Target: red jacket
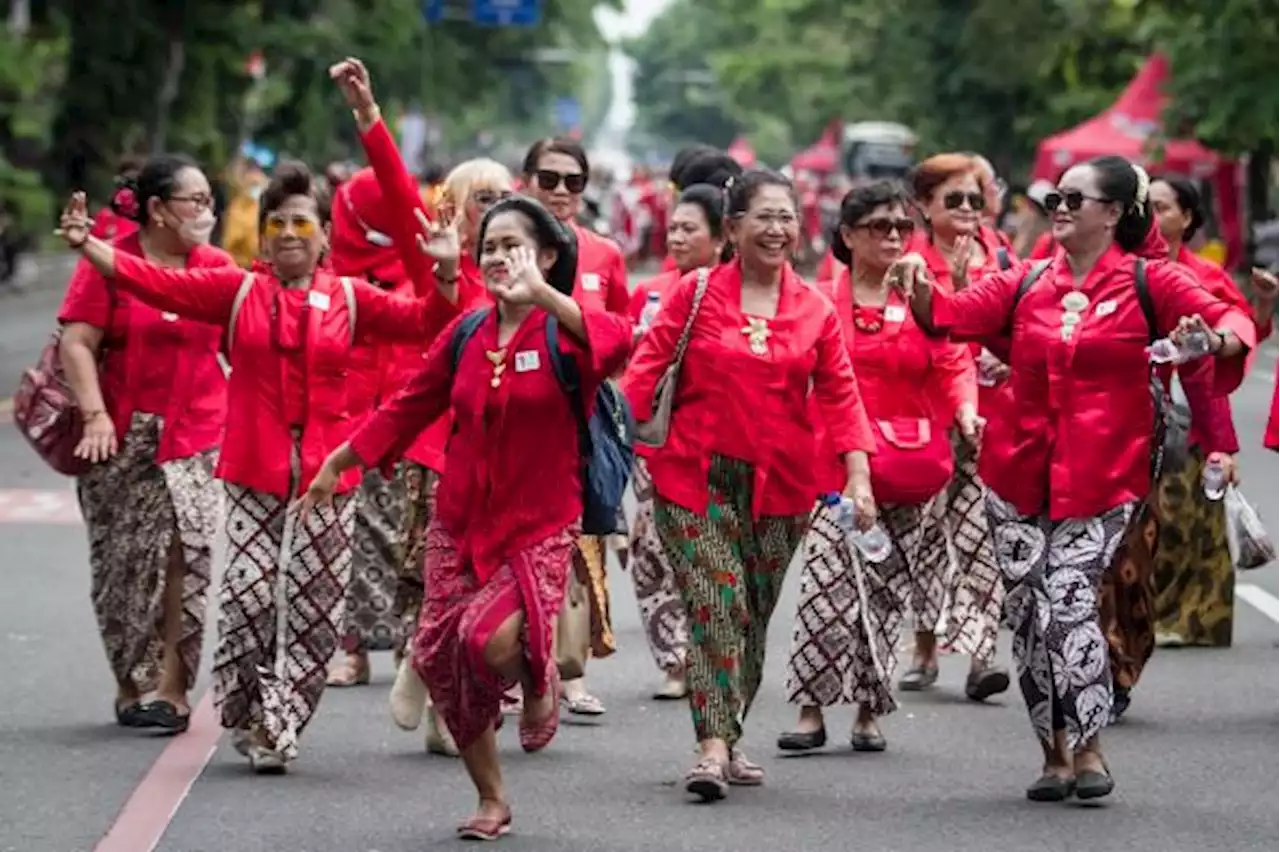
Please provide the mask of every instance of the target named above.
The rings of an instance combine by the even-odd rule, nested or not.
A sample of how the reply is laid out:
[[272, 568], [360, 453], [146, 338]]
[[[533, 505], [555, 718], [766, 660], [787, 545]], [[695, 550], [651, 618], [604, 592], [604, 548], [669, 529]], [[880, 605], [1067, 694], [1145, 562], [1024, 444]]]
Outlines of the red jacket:
[[[226, 418], [227, 382], [217, 358], [222, 343], [222, 328], [164, 313], [111, 286], [90, 262], [79, 260], [58, 316], [60, 323], [86, 323], [103, 330], [103, 355], [98, 377], [106, 408], [121, 441], [125, 439], [134, 410], [162, 415], [164, 422], [156, 458], [159, 463], [189, 457], [218, 445]], [[198, 246], [187, 257], [188, 268], [225, 267], [236, 269], [233, 257], [213, 246]], [[118, 256], [143, 254], [136, 226], [114, 240]]]
[[[767, 322], [772, 334], [766, 355], [752, 354], [742, 330], [748, 321], [740, 308], [742, 280], [739, 261], [715, 267], [697, 316], [678, 384], [667, 444], [649, 459], [649, 468], [659, 495], [692, 511], [705, 513], [708, 503], [707, 477], [713, 453], [747, 462], [755, 466], [754, 516], [792, 516], [808, 513], [820, 491], [819, 452], [809, 401], [812, 394], [830, 431], [833, 452], [873, 451], [874, 442], [833, 305], [789, 267], [785, 267], [776, 316]], [[670, 363], [685, 320], [691, 309], [698, 274], [690, 272], [674, 287], [653, 326], [641, 340], [622, 382], [638, 420], [650, 418], [656, 384]]]
[[[1013, 312], [1013, 299], [1024, 272], [1020, 268], [988, 277], [956, 295], [938, 288], [933, 300], [934, 326], [960, 340], [979, 340], [999, 334], [1014, 313], [1009, 386], [1013, 398], [1009, 414], [989, 421], [980, 467], [987, 485], [1024, 515], [1048, 514], [1053, 520], [1093, 517], [1128, 501], [1144, 499], [1148, 495], [1153, 415], [1148, 388], [1148, 328], [1132, 281], [1136, 258], [1113, 245], [1098, 261], [1079, 289], [1090, 299], [1081, 322], [1067, 341], [1061, 339], [1062, 297], [1073, 289], [1074, 277], [1064, 254], [1059, 254]], [[1230, 328], [1249, 349], [1256, 339], [1251, 318], [1213, 297], [1182, 266], [1162, 261], [1147, 261], [1147, 277], [1162, 334], [1174, 329], [1181, 317], [1199, 313], [1212, 325]], [[1215, 392], [1227, 393], [1242, 381], [1244, 357], [1216, 361]]]
[[573, 295], [574, 299], [584, 306], [620, 315], [626, 315], [630, 298], [626, 265], [621, 251], [616, 243], [574, 223], [569, 223], [577, 238], [578, 261], [577, 266], [577, 278]]
[[[305, 375], [304, 401], [305, 413], [301, 439], [301, 472], [294, 493], [303, 494], [328, 454], [348, 437], [353, 426], [346, 393], [351, 345], [378, 339], [411, 340], [434, 337], [458, 310], [435, 292], [423, 300], [394, 297], [362, 281], [351, 279], [356, 310], [354, 336], [346, 294], [337, 276], [317, 270], [305, 302], [287, 298], [280, 281], [272, 274], [255, 272], [231, 326], [232, 316], [247, 274], [238, 268], [170, 271], [118, 252], [115, 263], [116, 281], [155, 307], [226, 327], [231, 367], [226, 433], [216, 475], [228, 482], [285, 499], [289, 498], [293, 439], [284, 402], [296, 393], [290, 375]], [[349, 490], [359, 482], [358, 472], [352, 470], [342, 481], [340, 490]]]
[[[450, 343], [456, 323], [443, 331], [431, 348], [422, 369], [400, 393], [382, 405], [351, 439], [351, 448], [365, 465], [387, 467], [399, 458], [414, 435], [453, 406], [454, 426], [437, 495], [436, 516], [457, 540], [482, 582], [516, 553], [575, 522], [582, 515], [579, 442], [576, 414], [554, 374], [546, 343], [546, 313], [535, 309], [505, 345], [507, 367], [496, 389], [491, 384], [494, 372], [486, 353], [497, 350], [498, 316], [494, 310], [464, 347], [455, 374]], [[623, 318], [583, 307], [587, 341], [578, 341], [561, 328], [561, 351], [573, 358], [579, 367], [585, 399], [592, 400], [599, 383], [623, 366], [630, 344], [630, 326]]]

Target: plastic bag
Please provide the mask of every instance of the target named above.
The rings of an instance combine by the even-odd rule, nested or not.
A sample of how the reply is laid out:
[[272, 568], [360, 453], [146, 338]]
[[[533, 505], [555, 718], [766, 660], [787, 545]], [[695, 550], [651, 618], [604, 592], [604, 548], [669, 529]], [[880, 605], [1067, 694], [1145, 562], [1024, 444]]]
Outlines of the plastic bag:
[[1252, 570], [1268, 564], [1276, 558], [1275, 547], [1256, 510], [1235, 486], [1229, 486], [1224, 497], [1228, 549], [1233, 563], [1237, 570]]

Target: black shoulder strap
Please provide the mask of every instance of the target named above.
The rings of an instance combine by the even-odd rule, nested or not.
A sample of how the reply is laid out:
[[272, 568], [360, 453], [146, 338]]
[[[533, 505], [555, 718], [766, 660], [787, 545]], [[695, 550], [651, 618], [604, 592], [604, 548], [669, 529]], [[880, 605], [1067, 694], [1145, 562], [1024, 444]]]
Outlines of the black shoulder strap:
[[1006, 271], [1012, 267], [1012, 261], [1007, 247], [1001, 246], [997, 249], [996, 255], [998, 266], [1002, 271]]
[[1016, 291], [1009, 313], [1009, 317], [1004, 330], [1006, 335], [1011, 333], [1013, 325], [1013, 316], [1020, 301], [1049, 267], [1051, 260], [1039, 260], [1031, 266], [1022, 278]]
[[452, 369], [456, 371], [465, 345], [474, 335], [480, 326], [489, 314], [490, 308], [479, 308], [465, 315], [454, 330], [450, 343], [451, 363]]
[[1141, 307], [1148, 326], [1149, 338], [1149, 343], [1153, 343], [1160, 338], [1156, 311], [1149, 287], [1145, 261], [1142, 257], [1135, 260], [1134, 279], [1134, 284]]
[[584, 457], [590, 454], [591, 438], [586, 413], [586, 400], [582, 399], [580, 378], [576, 363], [559, 349], [558, 321], [554, 315], [548, 315], [546, 322], [546, 343], [552, 369], [560, 386], [568, 397], [577, 421], [580, 441], [580, 450]]

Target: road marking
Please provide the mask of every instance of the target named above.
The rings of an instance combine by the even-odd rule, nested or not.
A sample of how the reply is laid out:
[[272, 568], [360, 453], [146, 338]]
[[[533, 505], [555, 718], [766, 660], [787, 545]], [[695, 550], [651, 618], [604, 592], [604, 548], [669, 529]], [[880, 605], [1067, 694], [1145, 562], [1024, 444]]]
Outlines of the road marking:
[[78, 501], [72, 490], [60, 491], [24, 489], [0, 490], [0, 525], [11, 524], [44, 524], [77, 525], [82, 522]]
[[1235, 591], [1236, 597], [1243, 600], [1276, 623], [1280, 624], [1280, 599], [1258, 586], [1251, 584], [1237, 584]]
[[187, 732], [174, 738], [161, 754], [131, 795], [107, 833], [94, 848], [94, 852], [153, 852], [194, 784], [213, 756], [222, 732], [213, 704], [212, 690], [208, 690], [193, 711], [190, 726]]

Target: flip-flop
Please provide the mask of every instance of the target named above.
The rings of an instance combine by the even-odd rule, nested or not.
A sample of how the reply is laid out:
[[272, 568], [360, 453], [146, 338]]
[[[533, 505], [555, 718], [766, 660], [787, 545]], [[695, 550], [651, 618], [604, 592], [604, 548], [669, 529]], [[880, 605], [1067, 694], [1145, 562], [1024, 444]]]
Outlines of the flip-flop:
[[457, 828], [457, 835], [460, 839], [482, 841], [496, 841], [510, 833], [511, 829], [512, 816], [509, 810], [506, 816], [501, 820], [490, 817], [473, 816]]

